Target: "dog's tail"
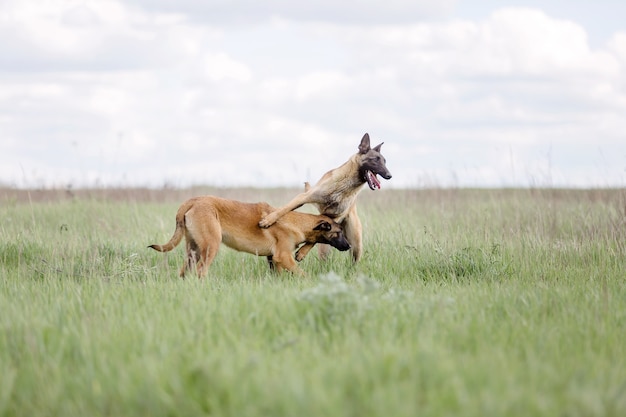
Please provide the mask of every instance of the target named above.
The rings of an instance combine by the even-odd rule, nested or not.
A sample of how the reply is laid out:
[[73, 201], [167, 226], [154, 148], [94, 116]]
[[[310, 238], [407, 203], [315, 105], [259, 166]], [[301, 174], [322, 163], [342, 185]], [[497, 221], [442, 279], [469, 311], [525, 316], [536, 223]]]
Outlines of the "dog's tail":
[[156, 250], [160, 252], [167, 252], [172, 250], [179, 244], [183, 237], [185, 229], [185, 215], [190, 208], [192, 207], [193, 203], [193, 199], [184, 203], [178, 210], [176, 217], [176, 227], [173, 235], [167, 243], [163, 245], [154, 244], [149, 246], [148, 247]]
[[160, 252], [166, 252], [170, 251], [176, 247], [180, 242], [184, 234], [184, 218], [182, 222], [176, 220], [176, 228], [174, 233], [171, 239], [166, 244], [162, 245], [155, 244], [148, 246], [148, 247], [156, 250]]

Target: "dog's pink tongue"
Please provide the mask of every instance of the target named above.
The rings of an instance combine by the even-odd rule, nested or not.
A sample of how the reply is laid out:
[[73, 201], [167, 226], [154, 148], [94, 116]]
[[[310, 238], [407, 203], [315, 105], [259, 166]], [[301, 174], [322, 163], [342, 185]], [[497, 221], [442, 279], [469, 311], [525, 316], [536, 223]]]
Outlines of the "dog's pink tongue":
[[381, 185], [378, 179], [376, 174], [370, 171], [368, 171], [369, 177], [373, 186], [378, 189], [382, 188], [381, 187]]

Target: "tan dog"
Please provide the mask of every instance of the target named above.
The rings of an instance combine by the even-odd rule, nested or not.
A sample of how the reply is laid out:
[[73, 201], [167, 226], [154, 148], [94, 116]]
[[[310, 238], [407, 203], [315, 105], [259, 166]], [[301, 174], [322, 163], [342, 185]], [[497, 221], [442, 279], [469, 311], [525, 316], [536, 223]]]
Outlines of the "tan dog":
[[[284, 206], [264, 217], [259, 223], [260, 227], [269, 227], [288, 213], [306, 203], [314, 203], [318, 208], [319, 212], [333, 219], [342, 226], [345, 235], [352, 248], [352, 257], [355, 262], [360, 259], [362, 252], [362, 226], [356, 210], [356, 199], [364, 184], [368, 184], [371, 190], [380, 189], [380, 184], [377, 175], [389, 180], [392, 176], [385, 164], [385, 159], [380, 152], [382, 143], [371, 149], [369, 136], [367, 132], [363, 137], [358, 148], [358, 152], [345, 163], [338, 168], [328, 171], [313, 187], [305, 186], [305, 192], [298, 195]], [[296, 260], [301, 260], [316, 243], [311, 243], [303, 246], [296, 255]], [[319, 252], [323, 256], [329, 251], [327, 247]]]
[[195, 267], [199, 277], [203, 277], [215, 256], [221, 243], [239, 251], [247, 252], [260, 256], [267, 256], [270, 267], [279, 271], [286, 270], [300, 274], [304, 272], [297, 266], [292, 252], [301, 244], [327, 243], [340, 250], [348, 250], [350, 246], [344, 235], [340, 226], [329, 217], [298, 212], [291, 212], [269, 229], [260, 229], [257, 224], [263, 216], [268, 214], [274, 209], [266, 203], [247, 203], [210, 196], [190, 198], [181, 205], [176, 214], [176, 229], [170, 241], [164, 245], [150, 245], [149, 247], [161, 252], [170, 251], [179, 244], [184, 234], [186, 241], [186, 260], [180, 272], [181, 277], [185, 276], [186, 269]]

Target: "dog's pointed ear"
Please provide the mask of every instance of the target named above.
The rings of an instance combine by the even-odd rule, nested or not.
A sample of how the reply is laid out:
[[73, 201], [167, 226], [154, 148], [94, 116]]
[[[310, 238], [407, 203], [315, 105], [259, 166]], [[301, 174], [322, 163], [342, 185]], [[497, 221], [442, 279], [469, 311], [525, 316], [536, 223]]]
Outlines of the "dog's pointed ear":
[[380, 153], [381, 149], [381, 146], [385, 143], [383, 142], [376, 146], [377, 147], [372, 148], [373, 150]]
[[319, 222], [319, 223], [314, 229], [314, 230], [325, 231], [330, 231], [332, 228], [331, 224], [328, 222], [324, 220], [323, 220]]
[[364, 154], [368, 152], [371, 148], [370, 147], [370, 141], [369, 134], [365, 133], [362, 139], [358, 148], [359, 149], [359, 153]]

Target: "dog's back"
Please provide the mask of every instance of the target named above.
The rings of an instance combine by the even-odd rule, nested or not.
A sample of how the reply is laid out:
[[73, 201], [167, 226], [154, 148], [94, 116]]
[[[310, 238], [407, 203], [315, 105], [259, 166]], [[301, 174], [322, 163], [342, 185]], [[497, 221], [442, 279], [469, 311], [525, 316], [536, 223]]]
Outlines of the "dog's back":
[[259, 219], [274, 209], [266, 203], [247, 203], [210, 196], [196, 197], [192, 206], [185, 214], [185, 226], [187, 230], [187, 237], [197, 240], [201, 237], [211, 238], [209, 244], [216, 245], [221, 242], [236, 250], [256, 254], [262, 256], [268, 256], [272, 254], [273, 240], [267, 230], [262, 229], [257, 226]]

